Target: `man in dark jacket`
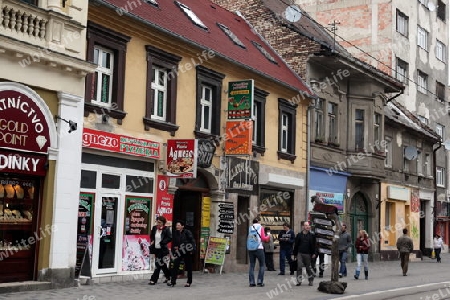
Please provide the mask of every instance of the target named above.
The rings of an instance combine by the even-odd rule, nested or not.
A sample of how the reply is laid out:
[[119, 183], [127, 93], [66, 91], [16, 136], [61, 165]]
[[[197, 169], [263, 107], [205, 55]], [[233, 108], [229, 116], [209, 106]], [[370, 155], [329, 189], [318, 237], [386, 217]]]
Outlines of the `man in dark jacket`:
[[290, 268], [290, 275], [294, 275], [293, 261], [291, 255], [292, 257], [292, 250], [295, 239], [295, 234], [288, 223], [283, 223], [283, 230], [279, 231], [278, 237], [280, 248], [279, 265], [280, 263], [280, 273], [277, 275], [285, 275], [285, 262], [287, 258]]
[[413, 253], [413, 242], [411, 238], [407, 235], [408, 231], [405, 227], [403, 230], [403, 236], [399, 237], [396, 244], [397, 248], [400, 253], [402, 272], [403, 272], [403, 276], [407, 276], [408, 267], [409, 263], [409, 256], [412, 251]]
[[298, 233], [295, 239], [294, 250], [294, 254], [297, 258], [297, 265], [298, 263], [297, 272], [297, 286], [300, 286], [302, 281], [302, 271], [303, 265], [305, 268], [308, 275], [309, 286], [313, 285], [314, 276], [311, 265], [311, 261], [315, 259], [316, 255], [316, 244], [315, 237], [310, 231], [311, 227], [309, 222], [304, 222], [302, 231]]

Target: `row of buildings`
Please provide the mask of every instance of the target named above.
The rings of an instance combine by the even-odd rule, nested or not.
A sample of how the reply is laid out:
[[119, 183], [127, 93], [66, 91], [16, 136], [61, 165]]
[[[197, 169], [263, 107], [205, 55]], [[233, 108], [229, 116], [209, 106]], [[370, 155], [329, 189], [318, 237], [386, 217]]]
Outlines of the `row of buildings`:
[[209, 237], [226, 237], [230, 242], [225, 261], [224, 270], [233, 271], [247, 268], [246, 238], [249, 222], [258, 215], [276, 237], [284, 222], [291, 223], [295, 231], [300, 231], [300, 222], [308, 217], [310, 195], [319, 195], [325, 202], [337, 205], [355, 237], [358, 228], [366, 228], [377, 241], [371, 252], [374, 259], [392, 259], [400, 228], [410, 227], [418, 257], [430, 249], [436, 221], [436, 168], [443, 138], [400, 101], [408, 85], [390, 72], [372, 66], [346, 49], [323, 27], [297, 6], [275, 0], [223, 1], [96, 0], [38, 1], [0, 0], [0, 63], [2, 71], [0, 87], [0, 282], [11, 282], [28, 280], [49, 281], [56, 286], [69, 286], [78, 275], [92, 276], [97, 281], [147, 277], [153, 268], [148, 251], [149, 231], [158, 215], [165, 215], [170, 223], [182, 218], [193, 233], [199, 246], [194, 261], [194, 270], [202, 270]]

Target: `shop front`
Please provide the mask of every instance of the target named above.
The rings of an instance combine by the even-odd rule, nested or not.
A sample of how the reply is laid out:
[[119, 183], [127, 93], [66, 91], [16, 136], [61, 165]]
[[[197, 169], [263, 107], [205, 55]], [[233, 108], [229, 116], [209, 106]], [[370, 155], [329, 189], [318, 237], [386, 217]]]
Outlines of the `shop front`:
[[33, 90], [19, 83], [0, 83], [0, 242], [0, 283], [33, 280], [37, 280], [39, 250], [40, 240], [51, 236], [53, 228], [50, 224], [41, 224], [40, 218], [44, 196], [46, 192], [44, 182], [48, 170], [49, 151], [56, 142], [56, 131], [52, 121], [52, 115], [45, 101]]
[[[90, 272], [93, 277], [109, 274], [115, 275], [140, 274], [145, 274], [151, 271], [151, 262], [148, 250], [150, 229], [154, 221], [156, 204], [155, 200], [155, 163], [160, 157], [160, 142], [109, 133], [85, 128], [83, 134], [83, 147], [80, 192], [80, 201], [78, 217], [77, 271], [84, 275], [81, 271], [81, 262], [84, 255], [82, 251], [89, 251], [92, 258], [90, 262]], [[159, 202], [160, 207], [166, 205]], [[164, 188], [163, 182], [160, 188]]]

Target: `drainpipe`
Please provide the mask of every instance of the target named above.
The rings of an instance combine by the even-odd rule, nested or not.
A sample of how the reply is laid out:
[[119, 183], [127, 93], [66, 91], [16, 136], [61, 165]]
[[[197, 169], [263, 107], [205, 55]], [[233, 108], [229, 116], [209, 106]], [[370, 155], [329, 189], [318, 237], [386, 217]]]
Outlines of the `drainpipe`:
[[315, 108], [315, 104], [316, 98], [312, 98], [308, 106], [307, 111], [307, 162], [305, 190], [306, 197], [305, 198], [306, 202], [304, 203], [306, 204], [305, 211], [305, 217], [304, 221], [308, 219], [308, 203], [309, 199], [310, 179], [311, 155], [311, 111]]
[[437, 215], [437, 193], [438, 195], [437, 188], [437, 181], [436, 174], [437, 176], [436, 167], [436, 151], [442, 147], [442, 144], [439, 140], [438, 144], [438, 147], [435, 149], [433, 149], [433, 182], [435, 191], [434, 192], [433, 210], [432, 215], [433, 213], [433, 238], [436, 233]]

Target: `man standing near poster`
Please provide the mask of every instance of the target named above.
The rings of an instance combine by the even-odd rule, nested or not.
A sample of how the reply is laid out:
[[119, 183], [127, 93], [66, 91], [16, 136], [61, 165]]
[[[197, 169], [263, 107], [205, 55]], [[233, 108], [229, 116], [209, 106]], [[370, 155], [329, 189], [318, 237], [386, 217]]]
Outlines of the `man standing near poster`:
[[294, 269], [292, 257], [292, 252], [293, 246], [295, 239], [295, 234], [288, 223], [283, 223], [283, 230], [280, 231], [278, 237], [280, 248], [280, 254], [279, 258], [280, 266], [280, 273], [277, 275], [285, 275], [285, 262], [287, 258], [290, 268], [290, 275], [294, 275]]

